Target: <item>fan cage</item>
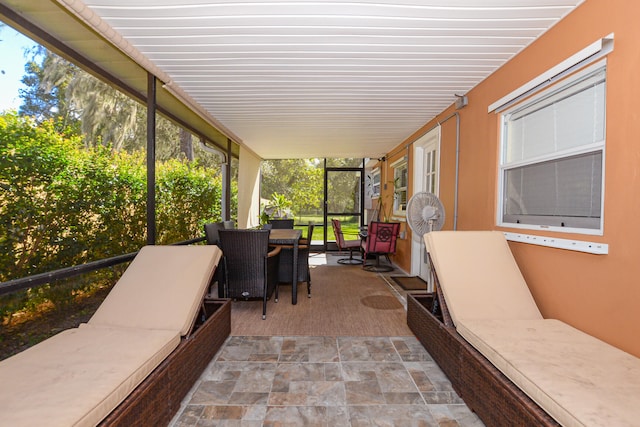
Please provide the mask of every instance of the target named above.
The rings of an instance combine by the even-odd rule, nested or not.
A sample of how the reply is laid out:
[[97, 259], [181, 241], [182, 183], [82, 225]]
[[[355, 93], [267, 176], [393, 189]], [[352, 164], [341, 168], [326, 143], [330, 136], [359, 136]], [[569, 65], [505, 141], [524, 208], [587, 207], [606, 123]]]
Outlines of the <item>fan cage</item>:
[[[406, 216], [409, 226], [415, 235], [421, 236], [428, 232], [441, 229], [444, 224], [445, 214], [444, 207], [438, 197], [434, 193], [421, 192], [414, 195], [410, 198], [407, 205]], [[424, 212], [426, 207], [433, 207], [435, 210], [435, 217], [425, 218]]]

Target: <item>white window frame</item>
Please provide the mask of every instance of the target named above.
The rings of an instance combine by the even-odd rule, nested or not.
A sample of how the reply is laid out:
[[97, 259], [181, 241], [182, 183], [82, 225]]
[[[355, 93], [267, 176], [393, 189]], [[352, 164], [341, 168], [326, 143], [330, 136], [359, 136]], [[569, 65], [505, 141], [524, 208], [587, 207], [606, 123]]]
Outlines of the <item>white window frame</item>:
[[371, 175], [371, 197], [374, 198], [378, 198], [380, 197], [381, 187], [381, 173], [380, 168], [376, 168], [372, 170]]
[[[507, 123], [510, 115], [552, 95], [568, 89], [576, 83], [604, 67], [605, 77], [604, 126], [606, 127], [606, 59], [585, 67], [574, 74], [546, 88], [538, 93], [500, 113], [501, 129], [501, 139], [498, 178], [498, 192], [497, 225], [502, 227], [563, 232], [594, 235], [603, 235], [604, 213], [606, 129], [603, 129], [603, 140], [584, 144], [573, 148], [560, 150], [523, 160], [508, 161], [506, 156], [507, 144]], [[549, 161], [555, 161], [572, 158], [576, 156], [589, 154], [590, 153], [601, 153], [601, 170], [600, 213], [599, 224], [597, 228], [588, 228], [568, 226], [549, 224], [542, 220], [537, 223], [515, 223], [511, 221], [505, 221], [506, 188], [505, 177], [507, 171], [515, 170], [524, 166], [540, 164]]]
[[[408, 159], [405, 157], [391, 164], [394, 175], [394, 186], [393, 193], [394, 197], [393, 208], [393, 216], [406, 216], [406, 205], [408, 201]], [[405, 180], [404, 185], [395, 186], [399, 179], [401, 184], [403, 175]], [[403, 192], [405, 196], [405, 203], [402, 205], [400, 196]]]

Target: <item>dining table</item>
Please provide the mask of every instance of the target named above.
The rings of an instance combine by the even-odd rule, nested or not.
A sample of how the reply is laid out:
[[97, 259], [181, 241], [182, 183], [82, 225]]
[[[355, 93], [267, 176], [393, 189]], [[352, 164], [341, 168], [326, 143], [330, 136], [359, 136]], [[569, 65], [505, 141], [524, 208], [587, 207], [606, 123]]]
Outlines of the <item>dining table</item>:
[[269, 236], [269, 245], [291, 245], [293, 248], [292, 289], [292, 304], [297, 305], [297, 282], [298, 276], [297, 268], [299, 241], [302, 231], [298, 229], [271, 229]]

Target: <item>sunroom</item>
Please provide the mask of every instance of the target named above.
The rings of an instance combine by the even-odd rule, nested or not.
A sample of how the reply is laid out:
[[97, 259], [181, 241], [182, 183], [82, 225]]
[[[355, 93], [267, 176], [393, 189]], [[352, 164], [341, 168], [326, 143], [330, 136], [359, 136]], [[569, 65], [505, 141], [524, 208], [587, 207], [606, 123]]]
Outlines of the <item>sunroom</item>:
[[[640, 211], [636, 198], [640, 124], [633, 100], [640, 90], [636, 74], [639, 6], [629, 0], [486, 1], [320, 2], [217, 2], [198, 0], [185, 4], [163, 1], [4, 1], [0, 1], [0, 21], [133, 100], [147, 117], [146, 128], [137, 128], [145, 157], [130, 160], [127, 172], [144, 186], [143, 199], [123, 198], [131, 206], [123, 211], [142, 219], [142, 228], [128, 235], [126, 227], [110, 229], [109, 250], [68, 245], [78, 262], [54, 265], [26, 276], [3, 273], [2, 294], [11, 294], [91, 272], [122, 267], [134, 257], [121, 241], [132, 240], [139, 245], [202, 244], [202, 228], [180, 228], [201, 214], [192, 214], [168, 194], [179, 182], [159, 175], [155, 161], [177, 147], [163, 146], [161, 122], [177, 126], [212, 170], [217, 184], [210, 194], [218, 200], [212, 220], [233, 220], [238, 228], [260, 228], [265, 201], [261, 199], [261, 164], [292, 158], [322, 166], [323, 185], [313, 239], [318, 258], [331, 265], [336, 245], [330, 218], [349, 218], [355, 228], [366, 226], [372, 218], [401, 224], [391, 274], [372, 274], [386, 282], [402, 303], [407, 293], [390, 281], [392, 274], [430, 279], [424, 241], [412, 229], [406, 206], [416, 194], [429, 193], [437, 197], [443, 208], [442, 230], [502, 231], [543, 317], [560, 320], [636, 357], [640, 355], [640, 292], [636, 284], [638, 223], [634, 219]], [[296, 404], [273, 397], [270, 404], [252, 406], [246, 394], [242, 404], [185, 404], [173, 425], [240, 420], [257, 423], [324, 419], [374, 422], [378, 419], [403, 420], [412, 403], [384, 404], [374, 412], [375, 398], [360, 405]], [[468, 411], [456, 395], [436, 394], [426, 403], [425, 423], [447, 422], [481, 426], [481, 421]], [[332, 203], [332, 178], [347, 176], [353, 190], [352, 205]], [[383, 344], [336, 340], [335, 347], [382, 346], [392, 353], [414, 342], [389, 335]], [[301, 345], [287, 341], [287, 331], [246, 347]], [[79, 230], [92, 219], [76, 214], [72, 228]], [[182, 169], [177, 164], [164, 172], [173, 177]], [[0, 46], [7, 41], [7, 27], [0, 29]], [[83, 208], [79, 202], [66, 207], [79, 214]], [[241, 345], [239, 335], [230, 337], [230, 347]], [[10, 69], [3, 59], [1, 80]], [[50, 237], [69, 243], [67, 235]], [[4, 200], [10, 195], [1, 181]], [[305, 395], [315, 396], [310, 383]], [[6, 224], [8, 236], [15, 224]], [[357, 334], [345, 332], [354, 341]]]

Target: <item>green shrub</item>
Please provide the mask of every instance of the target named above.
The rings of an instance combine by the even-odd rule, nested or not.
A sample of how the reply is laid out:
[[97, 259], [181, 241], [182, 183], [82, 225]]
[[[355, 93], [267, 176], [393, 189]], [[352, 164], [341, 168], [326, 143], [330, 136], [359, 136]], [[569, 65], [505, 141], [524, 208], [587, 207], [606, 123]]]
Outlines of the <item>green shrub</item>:
[[[146, 243], [146, 157], [144, 152], [116, 152], [106, 147], [85, 148], [79, 136], [70, 136], [59, 133], [52, 122], [38, 123], [10, 112], [0, 115], [0, 282], [136, 251]], [[221, 220], [222, 181], [220, 175], [193, 162], [172, 160], [156, 165], [156, 199], [157, 243], [166, 244], [201, 236], [203, 223]], [[73, 300], [75, 293], [89, 291], [93, 285], [78, 278], [68, 280], [66, 284], [51, 284], [0, 298], [0, 315], [6, 319], [12, 313], [25, 307], [34, 309], [46, 301], [61, 305]], [[107, 274], [106, 282], [111, 283], [113, 278]]]
[[221, 176], [212, 170], [194, 166], [185, 161], [175, 160], [170, 160], [157, 166], [156, 173], [156, 202], [157, 240], [159, 244], [166, 244], [184, 240], [202, 235], [204, 223], [220, 221], [221, 217], [222, 182]]

